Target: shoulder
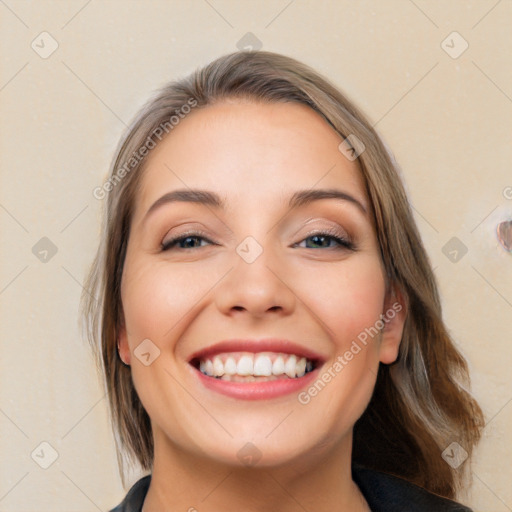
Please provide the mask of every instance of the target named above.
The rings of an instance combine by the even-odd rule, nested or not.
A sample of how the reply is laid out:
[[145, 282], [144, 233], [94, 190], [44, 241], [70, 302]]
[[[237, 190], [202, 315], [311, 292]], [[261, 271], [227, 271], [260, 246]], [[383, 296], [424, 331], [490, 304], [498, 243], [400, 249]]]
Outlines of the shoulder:
[[[433, 494], [422, 488], [402, 479], [389, 474], [363, 468], [355, 465], [352, 469], [352, 477], [361, 490], [373, 512], [410, 512], [413, 505], [415, 512], [471, 512], [471, 509], [453, 501]], [[123, 501], [109, 512], [140, 512], [150, 484], [151, 475], [147, 475], [136, 482], [130, 489]]]
[[352, 466], [352, 477], [361, 490], [373, 512], [409, 512], [413, 510], [417, 512], [472, 512], [469, 508], [453, 501], [434, 494], [401, 478], [388, 474], [363, 468], [359, 466]]
[[118, 506], [108, 512], [140, 512], [146, 495], [148, 490], [151, 478], [150, 474], [138, 480], [130, 489], [123, 501]]

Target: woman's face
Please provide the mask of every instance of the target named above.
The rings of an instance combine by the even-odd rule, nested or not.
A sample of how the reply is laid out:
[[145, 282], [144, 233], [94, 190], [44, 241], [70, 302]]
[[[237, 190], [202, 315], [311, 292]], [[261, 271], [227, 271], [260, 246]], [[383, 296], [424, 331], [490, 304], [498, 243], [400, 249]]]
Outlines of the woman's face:
[[379, 361], [390, 363], [396, 358], [405, 313], [394, 299], [386, 296], [384, 275], [369, 204], [358, 166], [337, 149], [342, 139], [317, 113], [303, 105], [291, 103], [267, 104], [229, 100], [191, 113], [150, 153], [135, 204], [122, 281], [124, 323], [119, 340], [121, 356], [130, 365], [136, 390], [151, 419], [156, 450], [184, 451], [230, 464], [276, 465], [298, 460], [307, 462], [350, 449], [352, 427], [368, 404], [375, 382]]

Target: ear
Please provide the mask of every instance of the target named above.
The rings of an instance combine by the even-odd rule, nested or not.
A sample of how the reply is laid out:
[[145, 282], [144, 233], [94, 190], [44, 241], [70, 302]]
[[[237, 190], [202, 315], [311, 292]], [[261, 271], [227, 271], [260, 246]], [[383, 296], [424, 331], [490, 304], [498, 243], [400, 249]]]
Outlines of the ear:
[[393, 364], [397, 359], [408, 309], [408, 305], [404, 295], [397, 285], [391, 285], [386, 295], [384, 302], [384, 307], [381, 318], [385, 324], [381, 332], [381, 340], [379, 350], [379, 361], [385, 364]]
[[120, 326], [118, 332], [117, 347], [119, 355], [122, 361], [126, 365], [130, 365], [131, 359], [131, 355], [127, 338], [127, 334], [125, 325], [123, 320]]

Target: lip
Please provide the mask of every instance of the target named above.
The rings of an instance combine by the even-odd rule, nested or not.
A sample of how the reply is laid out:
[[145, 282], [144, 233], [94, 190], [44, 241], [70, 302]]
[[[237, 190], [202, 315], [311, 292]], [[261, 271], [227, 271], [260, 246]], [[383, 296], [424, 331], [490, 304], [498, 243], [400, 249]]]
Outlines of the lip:
[[301, 377], [297, 378], [285, 378], [271, 381], [251, 382], [238, 382], [226, 381], [205, 375], [200, 370], [192, 368], [202, 385], [210, 390], [236, 399], [251, 400], [273, 399], [293, 393], [299, 393], [301, 389], [311, 384], [318, 377], [319, 371], [318, 367]]
[[272, 352], [290, 354], [294, 354], [311, 360], [317, 363], [321, 363], [325, 362], [326, 358], [312, 350], [289, 340], [281, 339], [269, 339], [253, 340], [247, 339], [245, 340], [225, 340], [212, 345], [195, 352], [189, 358], [188, 362], [192, 363], [193, 361], [213, 356], [220, 353], [227, 352], [250, 352], [254, 353], [263, 352]]
[[[252, 400], [271, 399], [298, 392], [318, 377], [319, 369], [327, 359], [323, 355], [289, 340], [279, 339], [264, 339], [260, 340], [225, 340], [193, 353], [188, 361], [200, 383], [210, 390], [237, 399]], [[205, 375], [198, 368], [199, 360], [216, 355], [225, 352], [273, 352], [291, 354], [306, 358], [314, 363], [314, 369], [302, 377], [294, 378], [284, 378], [270, 381], [252, 382], [240, 382], [226, 381]]]

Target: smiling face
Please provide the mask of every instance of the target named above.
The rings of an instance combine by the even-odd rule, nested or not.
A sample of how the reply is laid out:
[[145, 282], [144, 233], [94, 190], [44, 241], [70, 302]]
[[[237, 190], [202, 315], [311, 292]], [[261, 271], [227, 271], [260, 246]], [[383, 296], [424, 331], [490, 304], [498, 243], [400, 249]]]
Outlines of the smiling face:
[[[395, 313], [378, 335], [372, 334], [396, 299], [386, 297], [385, 279], [369, 203], [359, 168], [337, 149], [342, 139], [313, 109], [294, 103], [263, 104], [229, 99], [189, 114], [150, 154], [138, 192], [125, 259], [121, 292], [124, 316], [119, 342], [120, 355], [131, 367], [135, 388], [152, 421], [156, 461], [161, 453], [185, 452], [230, 464], [240, 464], [243, 445], [253, 443], [261, 455], [260, 465], [277, 465], [292, 461], [320, 460], [335, 453], [350, 455], [352, 427], [369, 403], [380, 361], [390, 364], [396, 357], [403, 327], [403, 313]], [[324, 384], [309, 393], [319, 378]]]

